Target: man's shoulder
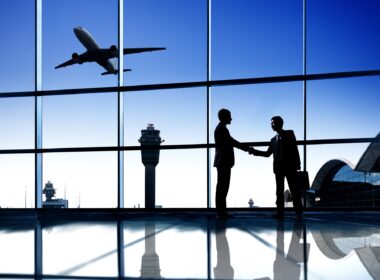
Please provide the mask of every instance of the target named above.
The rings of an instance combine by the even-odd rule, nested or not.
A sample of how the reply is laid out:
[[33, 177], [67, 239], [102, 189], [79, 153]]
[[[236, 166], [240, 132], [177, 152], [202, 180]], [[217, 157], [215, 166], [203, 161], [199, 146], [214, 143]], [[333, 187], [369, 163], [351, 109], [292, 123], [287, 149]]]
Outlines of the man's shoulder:
[[224, 124], [220, 123], [216, 126], [215, 131], [218, 131], [227, 130], [227, 128]]
[[294, 131], [292, 130], [283, 130], [283, 134], [286, 135], [291, 136], [289, 135], [294, 135]]

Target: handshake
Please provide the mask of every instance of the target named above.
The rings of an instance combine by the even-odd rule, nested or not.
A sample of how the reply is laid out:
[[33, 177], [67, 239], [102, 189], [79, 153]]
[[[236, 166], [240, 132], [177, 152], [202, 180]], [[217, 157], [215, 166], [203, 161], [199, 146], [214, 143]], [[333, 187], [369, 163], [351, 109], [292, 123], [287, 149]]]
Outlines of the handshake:
[[250, 146], [249, 148], [248, 146], [247, 152], [251, 155], [256, 155], [257, 150], [255, 149], [253, 148], [255, 147]]

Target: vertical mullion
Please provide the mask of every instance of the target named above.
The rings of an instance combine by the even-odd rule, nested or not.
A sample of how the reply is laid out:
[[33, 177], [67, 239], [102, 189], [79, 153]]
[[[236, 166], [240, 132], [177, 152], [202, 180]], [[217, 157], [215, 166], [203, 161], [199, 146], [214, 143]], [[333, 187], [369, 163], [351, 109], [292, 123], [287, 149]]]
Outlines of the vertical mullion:
[[[124, 102], [123, 98], [125, 93], [118, 91], [118, 157], [118, 208], [124, 208], [124, 151], [120, 149], [124, 144]], [[124, 65], [123, 43], [124, 9], [124, 0], [118, 0], [118, 68], [118, 88], [124, 85], [123, 73]], [[119, 279], [123, 279], [125, 275], [124, 260], [124, 241], [123, 222], [119, 220], [117, 224], [117, 228], [118, 268], [118, 275]]]
[[207, 0], [207, 94], [207, 99], [206, 103], [207, 109], [207, 127], [206, 131], [207, 135], [207, 208], [211, 208], [211, 170], [210, 147], [210, 130], [211, 96], [210, 82], [211, 78], [211, 0]]
[[38, 96], [38, 91], [42, 91], [42, 0], [36, 0], [35, 3], [35, 208], [41, 208], [42, 206], [42, 153], [38, 152], [39, 149], [42, 149], [42, 96]]
[[[35, 208], [42, 208], [42, 153], [38, 152], [38, 149], [42, 149], [42, 96], [38, 96], [38, 91], [42, 91], [42, 0], [35, 0], [35, 134], [35, 204]], [[37, 216], [34, 234], [34, 273], [36, 277], [41, 276], [43, 271], [42, 240], [42, 230]]]
[[[120, 148], [124, 146], [124, 93], [119, 91], [118, 92], [118, 208], [124, 208], [124, 152]], [[124, 11], [124, 0], [118, 0], [118, 87], [122, 87], [124, 84], [123, 73], [124, 65], [123, 42], [123, 31], [124, 19], [123, 15]]]
[[303, 149], [303, 170], [306, 171], [307, 169], [306, 160], [307, 162], [307, 149], [306, 145], [307, 135], [307, 82], [306, 78], [307, 70], [307, 55], [306, 50], [307, 52], [306, 27], [306, 0], [303, 0], [303, 123], [304, 133], [303, 138], [304, 142]]

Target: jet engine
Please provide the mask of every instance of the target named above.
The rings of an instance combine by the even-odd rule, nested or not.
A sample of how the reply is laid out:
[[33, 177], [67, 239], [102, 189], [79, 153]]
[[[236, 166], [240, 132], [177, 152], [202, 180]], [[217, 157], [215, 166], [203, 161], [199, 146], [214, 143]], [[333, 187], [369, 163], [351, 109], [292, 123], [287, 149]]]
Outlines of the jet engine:
[[112, 45], [110, 48], [110, 49], [112, 52], [116, 52], [117, 50], [117, 46], [116, 45]]
[[118, 55], [118, 50], [116, 45], [112, 45], [111, 47], [110, 45], [110, 50], [113, 56], [113, 57], [117, 57]]
[[72, 59], [76, 62], [80, 64], [82, 64], [82, 62], [79, 57], [78, 53], [73, 53], [72, 55]]

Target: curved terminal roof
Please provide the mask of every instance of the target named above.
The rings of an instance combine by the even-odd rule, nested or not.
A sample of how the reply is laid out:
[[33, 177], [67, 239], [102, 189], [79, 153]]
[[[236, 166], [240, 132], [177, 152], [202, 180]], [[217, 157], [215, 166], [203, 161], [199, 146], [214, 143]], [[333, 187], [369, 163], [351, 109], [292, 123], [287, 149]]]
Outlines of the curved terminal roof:
[[[380, 172], [380, 142], [374, 142], [369, 145], [367, 149], [357, 164], [355, 168], [356, 171], [370, 172], [374, 172], [376, 173]], [[380, 140], [380, 132], [375, 138]]]
[[343, 159], [332, 159], [324, 164], [319, 170], [315, 177], [311, 187], [313, 189], [318, 190], [327, 182], [332, 180], [335, 175], [343, 166], [347, 165], [351, 167], [353, 170], [353, 165], [349, 162]]

